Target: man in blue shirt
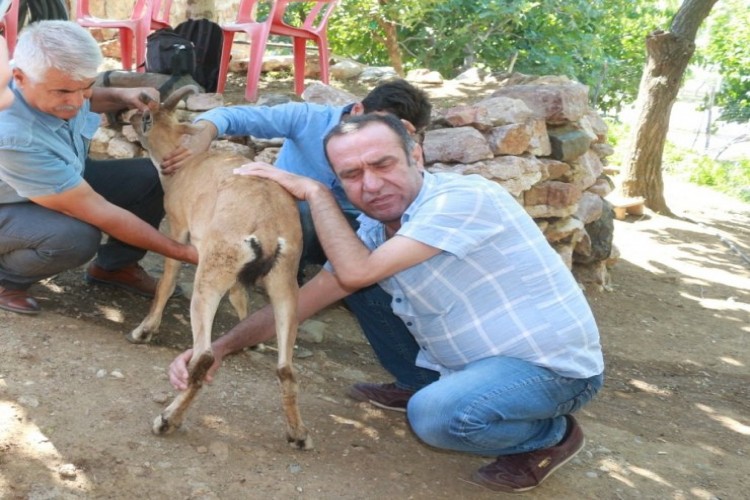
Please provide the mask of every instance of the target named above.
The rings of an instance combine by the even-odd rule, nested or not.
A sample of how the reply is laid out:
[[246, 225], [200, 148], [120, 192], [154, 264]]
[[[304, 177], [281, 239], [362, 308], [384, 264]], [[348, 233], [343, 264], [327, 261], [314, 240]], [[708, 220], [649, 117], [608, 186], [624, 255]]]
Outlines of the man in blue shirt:
[[[87, 158], [89, 143], [100, 122], [100, 113], [134, 107], [145, 107], [138, 98], [141, 92], [159, 93], [152, 89], [93, 88], [102, 55], [96, 41], [85, 29], [70, 21], [43, 21], [28, 26], [22, 32], [16, 47], [11, 87], [14, 102], [0, 113], [0, 308], [18, 313], [35, 314], [40, 311], [39, 303], [27, 292], [33, 283], [88, 262], [96, 253], [97, 257], [87, 270], [87, 280], [127, 288], [143, 295], [153, 295], [156, 281], [137, 264], [148, 249], [187, 262], [197, 262], [196, 248], [169, 239], [157, 230], [163, 215], [163, 191], [155, 168], [149, 159], [95, 161]], [[108, 242], [101, 244], [101, 231], [109, 235]]]
[[[332, 106], [309, 103], [290, 103], [273, 106], [234, 106], [213, 109], [197, 117], [194, 123], [205, 126], [200, 134], [190, 136], [189, 142], [168, 156], [162, 164], [163, 172], [168, 174], [181, 166], [184, 160], [197, 153], [208, 150], [212, 141], [221, 135], [250, 136], [263, 139], [280, 138], [285, 139], [275, 163], [282, 170], [312, 178], [330, 189], [352, 225], [356, 227], [356, 221], [359, 211], [348, 201], [339, 181], [331, 169], [323, 148], [323, 137], [334, 127], [347, 117], [373, 112], [389, 112], [409, 122], [416, 131], [422, 131], [430, 123], [431, 105], [425, 92], [402, 80], [394, 80], [379, 85], [370, 91], [362, 101], [344, 106]], [[301, 274], [306, 264], [322, 264], [325, 260], [316, 237], [313, 223], [307, 202], [301, 201], [299, 205], [303, 230], [303, 252], [300, 268]]]
[[8, 87], [11, 76], [11, 72], [8, 60], [8, 49], [4, 38], [0, 36], [0, 110], [7, 108], [13, 102], [13, 94]]
[[[420, 440], [439, 448], [498, 458], [475, 472], [473, 481], [497, 491], [518, 492], [533, 489], [584, 447], [583, 432], [571, 413], [588, 403], [602, 386], [604, 365], [597, 326], [579, 286], [529, 215], [502, 187], [481, 177], [424, 172], [421, 149], [394, 115], [356, 116], [334, 128], [326, 137], [326, 153], [351, 203], [363, 212], [357, 234], [350, 230], [333, 194], [321, 183], [254, 162], [236, 172], [276, 180], [299, 199], [307, 201], [329, 264], [300, 290], [298, 312], [301, 321], [345, 296], [365, 305], [353, 311], [382, 363], [401, 386], [358, 384], [352, 396], [382, 404], [397, 388], [402, 399], [391, 404], [405, 408], [410, 425]], [[273, 316], [268, 307], [252, 315], [211, 345], [217, 361], [207, 375], [209, 382], [225, 355], [273, 337]], [[372, 294], [386, 295], [394, 318], [384, 330], [382, 321], [373, 320], [367, 302]], [[170, 380], [177, 389], [185, 389], [190, 351], [185, 352], [170, 365]], [[440, 376], [424, 383], [413, 366]], [[405, 338], [416, 340], [416, 349], [409, 348]]]

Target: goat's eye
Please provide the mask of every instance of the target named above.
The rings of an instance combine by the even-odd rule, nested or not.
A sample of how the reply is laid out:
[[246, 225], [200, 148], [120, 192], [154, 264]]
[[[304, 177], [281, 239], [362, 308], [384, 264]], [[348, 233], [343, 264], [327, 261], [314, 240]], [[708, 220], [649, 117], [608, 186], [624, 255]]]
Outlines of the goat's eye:
[[142, 121], [142, 129], [143, 133], [146, 133], [151, 127], [153, 123], [152, 115], [149, 111], [145, 111], [143, 114]]

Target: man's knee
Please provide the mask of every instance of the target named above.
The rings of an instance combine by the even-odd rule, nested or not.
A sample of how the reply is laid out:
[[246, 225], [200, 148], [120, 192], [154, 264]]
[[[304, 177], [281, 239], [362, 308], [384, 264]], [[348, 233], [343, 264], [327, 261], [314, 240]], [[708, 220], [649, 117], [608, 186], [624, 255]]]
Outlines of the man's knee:
[[75, 221], [63, 230], [52, 235], [37, 249], [37, 254], [44, 260], [50, 263], [57, 262], [63, 270], [79, 266], [88, 261], [97, 253], [101, 240], [101, 232], [95, 227], [79, 221]]
[[407, 418], [412, 430], [419, 439], [430, 446], [439, 447], [444, 447], [446, 440], [450, 439], [450, 420], [442, 410], [435, 407], [436, 402], [428, 395], [427, 391], [417, 391], [410, 399], [407, 406]]

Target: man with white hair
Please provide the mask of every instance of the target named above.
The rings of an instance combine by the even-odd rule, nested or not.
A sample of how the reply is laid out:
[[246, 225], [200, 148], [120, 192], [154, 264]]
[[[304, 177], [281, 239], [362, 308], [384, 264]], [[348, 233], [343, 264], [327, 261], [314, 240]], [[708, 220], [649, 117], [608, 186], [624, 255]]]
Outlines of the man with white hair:
[[[88, 158], [89, 144], [100, 123], [100, 113], [146, 106], [137, 98], [142, 91], [158, 99], [156, 89], [138, 88], [126, 89], [93, 87], [102, 56], [97, 43], [87, 30], [70, 21], [42, 21], [30, 25], [22, 31], [15, 49], [10, 88], [15, 99], [7, 109], [0, 111], [0, 308], [23, 314], [37, 314], [41, 307], [27, 291], [36, 282], [85, 263], [96, 254], [96, 260], [87, 268], [86, 280], [122, 287], [143, 295], [153, 295], [156, 283], [138, 264], [148, 250], [188, 262], [197, 262], [197, 253], [194, 247], [176, 242], [159, 233], [158, 226], [163, 217], [163, 193], [156, 170], [148, 158], [97, 161]], [[109, 235], [108, 240], [101, 245], [101, 231]]]

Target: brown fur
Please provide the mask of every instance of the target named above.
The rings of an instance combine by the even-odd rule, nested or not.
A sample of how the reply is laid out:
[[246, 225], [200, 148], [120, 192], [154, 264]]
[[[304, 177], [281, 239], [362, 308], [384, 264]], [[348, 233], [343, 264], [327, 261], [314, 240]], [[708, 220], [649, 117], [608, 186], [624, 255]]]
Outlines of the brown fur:
[[[181, 425], [186, 410], [202, 385], [204, 375], [213, 362], [211, 350], [211, 329], [215, 313], [222, 297], [230, 290], [230, 301], [241, 319], [247, 315], [248, 299], [245, 284], [257, 281], [266, 288], [274, 313], [278, 345], [277, 373], [281, 384], [283, 405], [287, 421], [287, 439], [299, 448], [312, 449], [312, 442], [300, 416], [297, 401], [297, 385], [292, 364], [292, 350], [296, 338], [298, 285], [296, 279], [302, 243], [299, 215], [294, 198], [278, 184], [264, 179], [234, 175], [232, 170], [247, 162], [247, 158], [227, 153], [207, 152], [197, 156], [171, 176], [160, 176], [165, 195], [164, 200], [171, 237], [181, 242], [190, 241], [198, 250], [199, 257], [191, 303], [191, 324], [193, 335], [193, 355], [188, 365], [190, 385], [155, 420], [152, 429], [157, 434], [169, 433]], [[157, 167], [164, 156], [179, 145], [183, 134], [196, 131], [192, 125], [178, 123], [171, 113], [177, 102], [196, 89], [185, 87], [172, 94], [161, 107], [133, 117], [133, 126]], [[166, 258], [164, 271], [148, 316], [127, 338], [132, 342], [147, 343], [158, 329], [166, 302], [174, 290], [180, 262]]]

